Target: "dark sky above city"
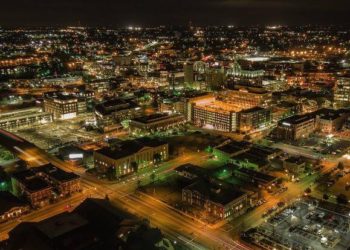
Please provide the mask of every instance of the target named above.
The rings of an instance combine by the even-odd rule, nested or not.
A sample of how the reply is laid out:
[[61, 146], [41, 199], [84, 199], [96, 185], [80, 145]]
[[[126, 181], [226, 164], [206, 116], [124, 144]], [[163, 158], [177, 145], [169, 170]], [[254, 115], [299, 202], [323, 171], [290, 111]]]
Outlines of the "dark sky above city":
[[350, 0], [345, 0], [2, 0], [0, 6], [0, 26], [22, 26], [51, 25], [75, 25], [80, 24], [94, 26], [112, 26], [139, 25], [143, 26], [163, 24], [186, 24], [190, 20], [195, 24], [201, 25], [212, 24], [232, 24], [236, 25], [259, 24], [349, 24]]

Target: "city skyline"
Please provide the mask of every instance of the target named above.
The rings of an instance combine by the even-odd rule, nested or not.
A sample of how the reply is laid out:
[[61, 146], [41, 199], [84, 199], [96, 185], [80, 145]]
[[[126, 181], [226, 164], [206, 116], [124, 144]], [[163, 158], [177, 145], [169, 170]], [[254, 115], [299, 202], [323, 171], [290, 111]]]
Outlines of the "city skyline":
[[350, 250], [350, 39], [349, 0], [134, 0], [125, 1], [109, 0], [14, 0], [4, 2], [0, 7], [0, 250], [281, 250]]

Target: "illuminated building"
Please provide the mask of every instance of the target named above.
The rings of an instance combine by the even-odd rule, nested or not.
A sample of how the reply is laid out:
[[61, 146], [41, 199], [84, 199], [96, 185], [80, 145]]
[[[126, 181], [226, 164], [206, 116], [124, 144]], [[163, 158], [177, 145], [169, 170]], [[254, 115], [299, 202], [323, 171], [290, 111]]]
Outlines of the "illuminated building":
[[79, 112], [78, 107], [78, 98], [72, 95], [67, 94], [63, 93], [59, 93], [53, 92], [55, 93], [51, 93], [45, 94], [44, 99], [44, 111], [53, 114], [54, 119], [58, 119], [62, 120], [69, 119], [73, 118], [77, 116]]
[[235, 156], [243, 153], [248, 151], [252, 146], [253, 145], [249, 142], [245, 141], [229, 141], [231, 142], [227, 143], [218, 146], [213, 149], [213, 154], [221, 160], [227, 162], [229, 162], [231, 158]]
[[225, 82], [225, 75], [224, 68], [222, 67], [209, 67], [211, 68], [207, 69], [205, 76], [205, 82], [208, 89], [212, 90], [216, 90], [220, 89], [224, 86]]
[[268, 79], [264, 78], [266, 79], [262, 79], [261, 84], [262, 87], [266, 90], [270, 92], [275, 92], [287, 90], [289, 87], [288, 82], [284, 80]]
[[346, 107], [350, 105], [350, 77], [341, 77], [337, 80], [336, 85], [334, 91], [334, 103], [337, 108]]
[[317, 101], [308, 99], [302, 99], [298, 102], [301, 103], [302, 114], [303, 112], [304, 114], [313, 112], [317, 111], [319, 107], [318, 108], [318, 104]]
[[287, 170], [289, 173], [297, 175], [304, 173], [306, 165], [306, 164], [305, 160], [300, 159], [302, 158], [296, 157], [289, 157], [283, 161], [283, 168]]
[[103, 79], [111, 77], [115, 77], [115, 67], [114, 62], [113, 62], [109, 60], [100, 60], [102, 61], [86, 62], [85, 61], [84, 66], [83, 68], [87, 75], [91, 76], [94, 78], [99, 79]]
[[187, 101], [187, 119], [198, 126], [210, 129], [227, 132], [234, 132], [239, 131], [243, 133], [251, 132], [255, 130], [265, 128], [271, 121], [271, 113], [269, 109], [259, 108], [268, 106], [271, 100], [271, 94], [265, 92], [259, 93], [244, 91], [237, 91], [233, 90], [220, 92], [217, 98], [211, 94], [202, 95], [197, 97], [189, 98]]
[[157, 131], [165, 131], [169, 129], [175, 128], [185, 123], [185, 120], [183, 115], [179, 114], [174, 114], [170, 115], [166, 113], [160, 113], [156, 114], [152, 114], [152, 115], [135, 118], [130, 121], [129, 126], [130, 131], [134, 133], [153, 133]]
[[32, 56], [25, 56], [19, 57], [16, 54], [16, 58], [12, 58], [0, 59], [0, 77], [6, 76], [7, 77], [20, 77], [35, 73], [36, 72], [35, 68], [37, 68], [40, 63], [43, 63], [48, 61], [48, 57], [46, 56], [42, 56], [44, 57], [34, 55]]
[[282, 154], [281, 150], [271, 148], [253, 144], [246, 141], [231, 141], [231, 142], [221, 145], [213, 149], [213, 154], [221, 160], [227, 163], [235, 164], [241, 168], [246, 168], [259, 170], [260, 169], [266, 169], [269, 165], [269, 161]]
[[118, 99], [109, 100], [100, 104], [96, 105], [95, 110], [95, 115], [97, 122], [97, 126], [105, 131], [109, 131], [115, 129], [121, 122], [125, 120], [129, 120], [142, 115], [143, 111], [139, 105], [132, 100], [128, 100], [116, 98]]
[[[269, 165], [269, 161], [265, 158], [266, 156], [255, 155], [254, 152], [257, 150], [255, 149], [254, 148], [240, 154], [234, 156], [230, 159], [229, 163], [231, 163], [240, 167], [241, 168], [246, 168], [256, 170], [256, 171], [261, 170], [266, 170]], [[274, 155], [274, 152], [270, 153]]]
[[301, 105], [297, 103], [293, 102], [282, 101], [280, 102], [272, 108], [272, 119], [274, 123], [276, 123], [281, 120], [291, 116], [295, 115], [299, 113], [301, 109]]
[[230, 65], [226, 71], [226, 73], [229, 77], [230, 76], [245, 78], [258, 78], [264, 76], [265, 71], [263, 70], [248, 70], [242, 69], [242, 68], [239, 64], [235, 58], [234, 63], [230, 64]]
[[48, 164], [39, 167], [18, 172], [14, 173], [11, 179], [12, 181], [12, 191], [15, 196], [20, 197], [24, 196], [30, 203], [34, 207], [41, 207], [48, 204], [56, 195], [65, 196], [81, 190], [80, 183], [80, 177], [73, 173], [69, 173], [57, 168], [50, 164]]
[[316, 118], [317, 130], [321, 131], [323, 133], [329, 133], [327, 134], [333, 133], [340, 130], [343, 126], [348, 118], [350, 114], [349, 110], [343, 109], [336, 110], [328, 109], [322, 109], [317, 112], [316, 113]]
[[200, 82], [205, 81], [205, 74], [209, 66], [208, 65], [208, 64], [202, 61], [195, 61], [193, 65], [193, 69], [194, 73], [193, 78], [195, 82]]
[[84, 90], [85, 91], [76, 92], [75, 94], [78, 98], [82, 98], [88, 100], [92, 100], [95, 96], [95, 95], [94, 91]]
[[0, 223], [4, 223], [5, 222], [19, 217], [29, 212], [30, 208], [28, 204], [15, 196], [8, 192], [6, 192], [0, 191]]
[[49, 164], [35, 168], [35, 172], [46, 181], [52, 185], [58, 192], [61, 196], [66, 196], [71, 194], [77, 192], [81, 191], [80, 181], [80, 177], [77, 175], [73, 173], [66, 172], [50, 164]]
[[230, 185], [221, 183], [212, 182], [205, 180], [201, 179], [186, 187], [182, 191], [182, 201], [186, 202], [191, 205], [205, 209], [206, 212], [217, 218], [224, 219], [230, 217], [237, 217], [245, 213], [246, 209], [249, 207], [249, 203], [248, 194], [237, 189]]
[[0, 128], [7, 130], [19, 129], [20, 128], [31, 127], [52, 122], [53, 118], [52, 114], [47, 112], [42, 112], [42, 108], [29, 108], [27, 109], [22, 109], [14, 111], [8, 112], [4, 112], [0, 114]]
[[185, 63], [184, 67], [185, 79], [185, 83], [200, 82], [205, 82], [208, 89], [220, 89], [226, 82], [226, 77], [233, 77], [239, 79], [251, 79], [260, 78], [264, 76], [265, 70], [248, 70], [242, 69], [236, 59], [228, 67], [223, 67], [219, 62], [215, 62], [211, 64], [203, 61], [197, 61], [193, 63]]
[[192, 107], [193, 111], [192, 115], [193, 115], [191, 120], [195, 125], [206, 128], [210, 129], [214, 129], [219, 131], [230, 132], [235, 132], [237, 129], [237, 110], [233, 107], [226, 103], [209, 98], [207, 101], [196, 102]]
[[174, 91], [175, 91], [176, 88], [182, 86], [184, 82], [184, 73], [181, 71], [172, 71], [168, 73], [166, 80], [168, 82], [168, 86], [169, 90]]
[[184, 80], [185, 84], [191, 85], [195, 84], [199, 85], [200, 90], [201, 89], [205, 87], [206, 82], [206, 77], [209, 65], [206, 63], [202, 61], [197, 61], [193, 63], [191, 62], [186, 62], [183, 69], [184, 71]]
[[278, 178], [274, 176], [247, 168], [234, 168], [234, 174], [235, 176], [248, 182], [251, 182], [260, 187], [264, 187], [266, 188], [270, 187], [275, 183], [277, 183]]
[[196, 93], [192, 95], [189, 95], [183, 98], [185, 103], [184, 114], [188, 122], [189, 121], [193, 121], [193, 106], [197, 105], [206, 104], [206, 103], [215, 101], [215, 97], [213, 94], [205, 93]]
[[315, 131], [316, 127], [316, 123], [314, 115], [297, 115], [285, 119], [281, 121], [278, 123], [277, 132], [277, 137], [282, 139], [289, 140], [297, 140], [301, 138], [305, 138]]
[[239, 112], [238, 117], [238, 122], [239, 126], [238, 131], [243, 134], [255, 131], [260, 129], [264, 129], [265, 128], [271, 124], [271, 112], [269, 109], [265, 109], [260, 107], [256, 107], [248, 109]]
[[48, 184], [45, 180], [35, 174], [35, 172], [30, 170], [26, 170], [20, 172], [14, 173], [12, 177], [12, 191], [15, 196], [20, 197], [24, 196], [28, 200], [32, 207], [42, 207], [49, 204], [50, 199], [53, 197], [53, 187]]
[[29, 57], [19, 57], [11, 59], [0, 59], [0, 68], [11, 67], [22, 66], [24, 65], [39, 64], [39, 63], [47, 61], [48, 58], [46, 57], [36, 57], [33, 56]]
[[222, 66], [220, 62], [215, 62], [211, 64], [201, 61], [197, 61], [193, 63], [186, 63], [184, 66], [185, 79], [185, 83], [200, 82], [198, 83], [205, 82], [207, 88], [213, 90], [222, 88], [226, 83], [226, 79], [229, 77], [233, 77], [238, 80], [249, 79], [255, 79], [260, 78], [266, 73], [262, 70], [243, 70], [236, 60], [231, 64], [227, 67]]
[[59, 86], [64, 87], [70, 85], [82, 85], [83, 83], [83, 78], [79, 76], [71, 76], [71, 77], [53, 78], [48, 78], [43, 80], [42, 82], [44, 85], [51, 86]]
[[111, 83], [107, 80], [101, 79], [97, 79], [92, 81], [91, 81], [88, 83], [86, 85], [88, 89], [94, 92], [94, 95], [98, 96], [98, 95], [106, 92], [110, 89], [111, 85]]
[[184, 72], [184, 80], [185, 84], [192, 84], [194, 81], [194, 76], [193, 63], [192, 63], [189, 62], [185, 63], [183, 68]]
[[113, 58], [117, 66], [128, 66], [132, 64], [132, 58], [131, 53], [123, 53], [125, 54], [121, 54], [113, 56]]
[[130, 174], [138, 170], [137, 169], [152, 165], [160, 161], [168, 159], [169, 155], [167, 143], [156, 140], [145, 138], [135, 140], [125, 141], [111, 147], [103, 148], [94, 152], [94, 162], [95, 166], [99, 172], [104, 173], [109, 172], [112, 168], [114, 177], [120, 177], [124, 175]]
[[163, 113], [176, 113], [185, 114], [185, 104], [183, 100], [180, 99], [182, 98], [176, 97], [174, 98], [167, 98], [160, 101], [159, 106], [159, 111]]

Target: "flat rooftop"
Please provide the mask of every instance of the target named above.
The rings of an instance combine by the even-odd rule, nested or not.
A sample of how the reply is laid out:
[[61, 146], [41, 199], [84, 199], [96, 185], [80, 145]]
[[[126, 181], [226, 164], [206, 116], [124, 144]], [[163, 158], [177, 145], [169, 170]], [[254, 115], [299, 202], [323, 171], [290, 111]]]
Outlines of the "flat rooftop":
[[178, 172], [187, 172], [191, 174], [195, 175], [199, 177], [204, 175], [207, 171], [207, 170], [201, 167], [200, 167], [189, 163], [178, 166], [175, 170]]
[[71, 172], [67, 172], [61, 169], [56, 167], [51, 164], [48, 164], [37, 168], [35, 168], [35, 171], [40, 172], [38, 173], [42, 172], [46, 174], [52, 178], [60, 182], [65, 182], [81, 178], [79, 176]]
[[119, 143], [113, 147], [106, 147], [96, 151], [98, 153], [108, 157], [115, 160], [129, 156], [136, 153], [145, 147], [157, 147], [162, 145], [166, 145], [168, 143], [159, 140], [146, 138], [139, 138], [141, 139], [123, 141]]
[[222, 183], [222, 185], [219, 185], [219, 183], [207, 181], [208, 180], [200, 180], [186, 187], [185, 189], [199, 192], [202, 195], [208, 198], [210, 201], [224, 205], [225, 205], [231, 202], [244, 195], [246, 193], [237, 189], [231, 185]]
[[251, 108], [240, 111], [240, 113], [252, 113], [262, 111], [268, 110], [267, 109], [260, 107], [254, 107], [252, 108]]
[[96, 104], [95, 110], [101, 114], [106, 115], [123, 110], [130, 109], [135, 109], [140, 107], [132, 100], [127, 100], [119, 98], [114, 98], [116, 99], [109, 100], [104, 102], [97, 105]]
[[267, 147], [262, 146], [258, 145], [253, 145], [247, 152], [247, 153], [257, 157], [264, 158], [264, 159], [269, 157], [270, 156], [276, 154], [281, 153], [283, 152], [279, 149], [278, 149]]
[[218, 150], [228, 154], [233, 154], [241, 151], [250, 148], [252, 144], [250, 142], [244, 141], [233, 141], [229, 143], [222, 146], [215, 148]]
[[243, 162], [249, 162], [258, 165], [260, 168], [260, 166], [264, 166], [268, 164], [268, 161], [262, 158], [257, 157], [251, 154], [244, 152], [244, 153], [231, 157], [231, 159], [237, 160]]
[[20, 109], [15, 111], [7, 112], [2, 112], [0, 115], [0, 121], [7, 121], [24, 118], [33, 117], [35, 116], [48, 114], [50, 113], [44, 112], [43, 113], [41, 108], [27, 108], [25, 109]]
[[64, 101], [77, 100], [77, 97], [75, 95], [67, 93], [61, 92], [48, 92], [44, 94], [44, 98], [48, 99], [52, 99], [57, 100]]
[[277, 179], [277, 177], [263, 173], [261, 172], [246, 168], [241, 168], [236, 170], [236, 171], [243, 173], [249, 176], [253, 179], [256, 179], [261, 180], [267, 183], [271, 182]]
[[50, 239], [53, 239], [65, 234], [71, 232], [76, 229], [86, 225], [88, 224], [88, 221], [78, 214], [76, 213], [64, 213], [55, 216], [43, 221], [36, 224], [35, 227]]
[[280, 124], [288, 126], [287, 124], [295, 125], [306, 122], [307, 121], [314, 119], [314, 117], [313, 116], [308, 114], [309, 115], [297, 115], [290, 117], [287, 118], [280, 121]]
[[160, 121], [170, 119], [183, 117], [182, 115], [178, 114], [174, 114], [170, 115], [166, 113], [156, 113], [151, 115], [139, 117], [137, 118], [135, 118], [131, 121], [135, 121], [140, 123], [149, 124], [151, 123]]
[[216, 100], [211, 102], [199, 104], [198, 104], [194, 107], [197, 108], [213, 112], [222, 113], [228, 114], [232, 112], [238, 112], [242, 110], [240, 109], [235, 106], [225, 102]]

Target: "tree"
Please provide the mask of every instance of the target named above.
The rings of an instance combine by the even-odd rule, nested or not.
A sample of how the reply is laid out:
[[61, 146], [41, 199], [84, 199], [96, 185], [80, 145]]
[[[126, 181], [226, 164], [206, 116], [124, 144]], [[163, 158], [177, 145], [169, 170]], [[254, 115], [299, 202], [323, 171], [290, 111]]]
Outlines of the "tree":
[[131, 166], [134, 172], [137, 173], [139, 168], [139, 166], [137, 162], [136, 161], [132, 161], [134, 162], [131, 162]]
[[156, 153], [155, 155], [154, 153], [154, 159], [155, 163], [159, 163], [161, 161], [161, 157], [162, 158], [160, 153]]
[[115, 179], [116, 175], [115, 167], [114, 166], [110, 166], [108, 169], [106, 174], [108, 179], [111, 180]]
[[347, 204], [348, 202], [347, 196], [344, 194], [339, 194], [336, 199], [338, 204]]
[[276, 182], [277, 182], [278, 185], [281, 185], [283, 182], [284, 181], [280, 178], [278, 178]]
[[243, 138], [244, 140], [249, 141], [251, 140], [251, 136], [249, 135], [245, 135]]
[[156, 176], [156, 175], [153, 171], [150, 176], [150, 177], [152, 181], [152, 183], [154, 183]]
[[137, 188], [140, 188], [141, 186], [141, 180], [139, 179], [137, 179]]
[[339, 162], [337, 168], [340, 170], [344, 170], [344, 163], [343, 162]]
[[327, 194], [323, 194], [323, 198], [324, 200], [328, 200], [329, 199], [329, 195]]
[[14, 159], [14, 157], [12, 153], [6, 150], [2, 150], [4, 151], [0, 151], [0, 158], [4, 160], [4, 161], [8, 161]]

